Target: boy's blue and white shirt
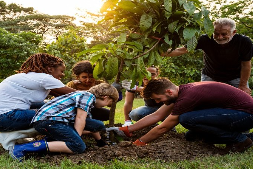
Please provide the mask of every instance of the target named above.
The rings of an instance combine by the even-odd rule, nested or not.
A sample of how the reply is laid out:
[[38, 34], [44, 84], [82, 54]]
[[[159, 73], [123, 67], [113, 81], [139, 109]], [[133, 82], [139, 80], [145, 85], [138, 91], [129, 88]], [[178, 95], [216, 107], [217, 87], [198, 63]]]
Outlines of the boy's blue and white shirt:
[[32, 121], [32, 123], [42, 120], [51, 120], [69, 123], [75, 121], [75, 119], [77, 112], [77, 108], [81, 108], [82, 109], [88, 113], [87, 118], [92, 118], [91, 113], [91, 108], [93, 108], [95, 103], [96, 99], [94, 95], [86, 91], [74, 91], [76, 92], [69, 93], [55, 98], [44, 104], [38, 111], [34, 117]]

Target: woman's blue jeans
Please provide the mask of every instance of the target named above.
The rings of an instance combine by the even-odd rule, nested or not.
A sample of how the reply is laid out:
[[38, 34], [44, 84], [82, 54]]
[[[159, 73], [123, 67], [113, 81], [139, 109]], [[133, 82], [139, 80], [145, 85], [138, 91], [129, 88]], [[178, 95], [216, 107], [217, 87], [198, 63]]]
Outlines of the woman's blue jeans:
[[36, 113], [36, 110], [33, 109], [38, 109], [45, 103], [43, 102], [37, 102], [39, 103], [34, 103], [31, 105], [31, 109], [26, 110], [22, 110], [16, 109], [14, 110], [0, 115], [0, 132], [4, 132], [20, 130], [28, 129], [32, 127], [30, 124], [33, 118]]
[[1, 114], [0, 117], [0, 132], [4, 132], [20, 130], [28, 129], [32, 127], [30, 124], [32, 119], [36, 113], [36, 111], [34, 110], [14, 110], [7, 113]]
[[[69, 124], [62, 122], [47, 120], [42, 120], [44, 121], [39, 121], [35, 123], [34, 124], [34, 128], [40, 133], [47, 136], [48, 140], [46, 141], [61, 141], [65, 142], [67, 147], [74, 153], [82, 153], [86, 150], [86, 146], [82, 139], [77, 132], [74, 127], [74, 123], [69, 123]], [[87, 118], [86, 120], [86, 124], [85, 129], [86, 130], [93, 132], [102, 131], [100, 130], [105, 130], [105, 126], [102, 121]]]
[[247, 139], [247, 136], [241, 133], [253, 128], [253, 114], [251, 114], [241, 111], [229, 109], [214, 108], [212, 109], [207, 109], [188, 112], [180, 115], [179, 118], [179, 123], [185, 128], [197, 133], [206, 140], [210, 141], [211, 143], [218, 144], [226, 144], [231, 143], [242, 142]]
[[141, 106], [133, 110], [129, 113], [129, 116], [132, 120], [137, 121], [148, 115], [153, 113], [159, 109], [161, 107], [153, 107], [145, 106]]

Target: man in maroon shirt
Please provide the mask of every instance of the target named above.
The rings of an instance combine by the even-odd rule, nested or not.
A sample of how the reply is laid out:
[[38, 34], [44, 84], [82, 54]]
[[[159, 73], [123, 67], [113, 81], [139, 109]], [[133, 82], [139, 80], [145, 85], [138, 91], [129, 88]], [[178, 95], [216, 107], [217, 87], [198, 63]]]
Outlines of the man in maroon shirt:
[[242, 152], [252, 146], [251, 134], [243, 134], [242, 132], [253, 128], [253, 98], [245, 92], [230, 85], [218, 82], [198, 82], [177, 86], [165, 78], [150, 80], [149, 82], [143, 91], [143, 98], [151, 98], [158, 102], [163, 102], [164, 104], [160, 109], [151, 115], [142, 119], [133, 125], [128, 127], [115, 128], [114, 130], [120, 134], [130, 136], [133, 131], [139, 130], [147, 126], [155, 123], [161, 119], [167, 117], [162, 123], [134, 142], [135, 145], [145, 145], [155, 139], [156, 139], [180, 123], [185, 128], [189, 129], [188, 136], [190, 139], [190, 135], [196, 135], [211, 143], [218, 144], [227, 144], [228, 149], [233, 152]]

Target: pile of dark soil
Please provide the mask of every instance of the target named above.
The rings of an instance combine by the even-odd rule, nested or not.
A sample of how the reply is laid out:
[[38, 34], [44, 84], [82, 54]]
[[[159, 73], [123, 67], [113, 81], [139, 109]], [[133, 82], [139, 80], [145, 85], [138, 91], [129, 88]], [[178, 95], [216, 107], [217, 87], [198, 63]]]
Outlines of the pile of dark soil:
[[[101, 147], [97, 147], [94, 139], [90, 136], [86, 135], [82, 137], [87, 146], [87, 148], [85, 152], [81, 154], [70, 154], [52, 153], [41, 155], [35, 154], [26, 156], [26, 158], [30, 158], [32, 156], [36, 159], [41, 162], [48, 162], [54, 164], [60, 164], [63, 159], [67, 159], [71, 160], [75, 164], [80, 164], [84, 162], [92, 162], [100, 164], [106, 164], [112, 160], [134, 160], [147, 158], [153, 160], [160, 160], [166, 162], [173, 162], [184, 160], [192, 160], [196, 158], [200, 158], [208, 156], [222, 155], [225, 154], [225, 150], [221, 148], [216, 147], [213, 145], [201, 142], [189, 142], [184, 139], [184, 134], [173, 131], [168, 132], [161, 137], [145, 146], [138, 146], [132, 145], [132, 142], [143, 135], [149, 131], [153, 127], [149, 127], [139, 131], [134, 132], [134, 136], [131, 138], [125, 138], [121, 141]], [[2, 148], [0, 151], [4, 151]]]

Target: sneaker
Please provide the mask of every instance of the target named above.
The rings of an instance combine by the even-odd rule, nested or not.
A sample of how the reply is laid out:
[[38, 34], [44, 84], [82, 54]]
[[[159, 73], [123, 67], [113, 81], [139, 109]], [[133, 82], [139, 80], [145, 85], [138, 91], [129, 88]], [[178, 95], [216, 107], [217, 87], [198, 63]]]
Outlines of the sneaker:
[[134, 123], [130, 120], [126, 120], [124, 124], [121, 126], [124, 127], [129, 126], [133, 124]]
[[230, 146], [230, 151], [233, 152], [243, 152], [247, 150], [248, 148], [252, 147], [253, 143], [251, 139], [249, 138], [248, 137], [245, 141], [233, 144]]

